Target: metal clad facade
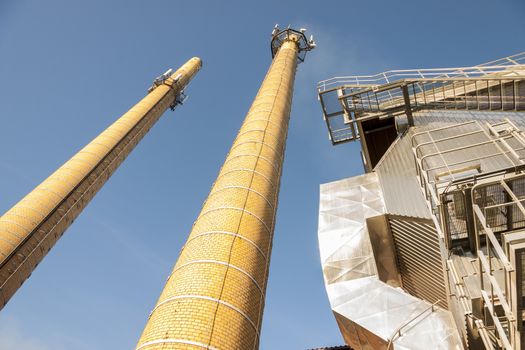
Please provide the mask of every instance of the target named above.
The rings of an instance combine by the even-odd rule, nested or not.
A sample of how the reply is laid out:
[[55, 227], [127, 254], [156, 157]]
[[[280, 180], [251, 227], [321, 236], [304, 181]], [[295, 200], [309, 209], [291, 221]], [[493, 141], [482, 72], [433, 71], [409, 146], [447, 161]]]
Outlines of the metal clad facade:
[[[439, 344], [439, 349], [462, 349], [460, 340], [453, 321], [451, 313], [441, 308], [432, 308], [430, 303], [410, 294], [399, 288], [388, 285], [378, 278], [377, 267], [367, 225], [367, 218], [375, 217], [384, 213], [381, 189], [375, 173], [362, 175], [321, 185], [320, 194], [319, 223], [319, 246], [325, 284], [330, 304], [346, 343], [355, 349], [387, 348], [387, 342], [392, 341], [391, 348], [400, 349], [427, 350], [429, 344]], [[398, 333], [399, 327], [404, 327], [401, 338]], [[420, 315], [415, 322], [414, 315]]]
[[262, 319], [280, 182], [293, 93], [293, 85], [298, 61], [299, 45], [293, 37], [284, 42], [278, 51], [224, 163], [174, 268], [148, 320], [136, 348], [143, 350], [194, 349], [258, 349]]
[[416, 176], [415, 162], [411, 146], [412, 128], [407, 133], [399, 137], [385, 154], [374, 170], [377, 173], [381, 187], [387, 212], [392, 214], [412, 216], [424, 218], [430, 218], [430, 214], [420, 185]]

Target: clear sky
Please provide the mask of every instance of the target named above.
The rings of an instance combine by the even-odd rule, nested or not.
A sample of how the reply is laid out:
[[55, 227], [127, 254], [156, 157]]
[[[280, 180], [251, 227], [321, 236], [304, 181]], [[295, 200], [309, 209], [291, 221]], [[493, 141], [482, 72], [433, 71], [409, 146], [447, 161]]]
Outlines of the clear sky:
[[318, 184], [362, 173], [357, 143], [331, 147], [316, 97], [315, 82], [337, 75], [371, 74], [390, 69], [470, 66], [525, 50], [525, 4], [522, 0], [414, 1], [180, 1], [170, 0], [132, 1], [0, 0], [0, 213], [8, 209], [141, 98], [153, 79], [170, 67], [176, 68], [193, 56], [200, 56], [205, 64], [189, 87], [187, 104], [173, 112], [167, 112], [103, 188], [0, 314], [0, 350], [112, 350], [133, 348], [151, 311], [271, 60], [269, 45], [270, 33], [275, 23], [307, 28], [315, 35], [318, 46], [299, 67], [283, 176], [262, 335], [261, 349], [301, 349], [343, 343], [328, 304], [322, 279], [317, 242]]

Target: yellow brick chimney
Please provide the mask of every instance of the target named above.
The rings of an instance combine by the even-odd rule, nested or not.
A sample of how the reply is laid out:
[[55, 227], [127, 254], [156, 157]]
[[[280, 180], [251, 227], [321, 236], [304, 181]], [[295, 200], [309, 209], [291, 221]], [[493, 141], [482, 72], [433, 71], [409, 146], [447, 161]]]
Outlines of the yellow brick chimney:
[[168, 107], [174, 108], [182, 100], [184, 88], [199, 70], [202, 64], [200, 58], [192, 58], [174, 73], [170, 70], [156, 80], [150, 89], [150, 93], [50, 176], [0, 218], [0, 309], [5, 305], [57, 241], [138, 143], [160, 117]]
[[278, 30], [277, 25], [272, 34], [272, 50], [273, 62], [235, 140], [174, 268], [150, 316], [135, 350], [208, 349], [257, 349], [259, 342], [280, 181], [297, 65], [315, 45], [312, 39], [307, 40], [303, 30], [297, 31], [292, 29]]

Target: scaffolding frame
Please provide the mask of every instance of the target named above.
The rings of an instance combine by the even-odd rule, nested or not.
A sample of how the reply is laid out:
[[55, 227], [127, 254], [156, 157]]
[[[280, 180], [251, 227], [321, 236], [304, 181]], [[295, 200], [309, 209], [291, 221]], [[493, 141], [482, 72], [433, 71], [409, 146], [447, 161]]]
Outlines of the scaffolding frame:
[[[517, 322], [517, 314], [521, 315], [523, 310], [516, 298], [517, 268], [509, 256], [510, 252], [505, 250], [500, 243], [504, 234], [511, 234], [525, 228], [525, 222], [501, 208], [515, 207], [521, 214], [521, 218], [525, 218], [525, 179], [523, 153], [525, 146], [522, 132], [507, 118], [501, 122], [482, 125], [478, 120], [426, 130], [411, 135], [412, 149], [416, 165], [417, 176], [438, 231], [444, 237], [448, 249], [451, 249], [451, 237], [446, 215], [446, 196], [461, 191], [469, 193], [463, 203], [470, 202], [464, 209], [471, 216], [465, 220], [473, 222], [468, 229], [473, 231], [474, 251], [478, 261], [481, 299], [485, 320], [475, 317], [467, 299], [466, 287], [457, 272], [451, 259], [447, 260], [448, 273], [452, 283], [451, 293], [456, 296], [462, 311], [480, 333], [480, 337], [487, 349], [501, 348], [507, 350], [515, 349], [520, 346], [520, 332]], [[513, 166], [489, 172], [482, 172], [478, 167], [479, 174], [467, 173], [474, 168], [465, 167], [463, 163], [472, 162], [472, 158], [466, 158], [465, 161], [447, 162], [443, 155], [487, 144], [495, 145], [496, 153], [480, 155], [479, 160], [497, 156], [508, 160]], [[481, 135], [488, 139], [482, 142], [466, 143], [459, 147], [444, 149], [439, 147], [439, 143], [468, 137], [473, 135]], [[504, 192], [502, 202], [492, 203], [487, 198], [488, 188], [498, 185]], [[452, 135], [435, 138], [435, 133], [450, 130], [459, 130], [467, 125], [473, 128]], [[503, 213], [507, 221], [503, 224], [494, 224], [491, 218], [495, 210]], [[430, 168], [424, 161], [430, 157], [441, 158], [444, 164]], [[503, 270], [503, 284], [498, 281], [496, 274], [498, 270]], [[436, 151], [431, 153], [423, 153], [422, 147], [434, 147]], [[520, 194], [513, 189], [520, 182]], [[419, 142], [423, 135], [428, 140]], [[442, 173], [436, 173], [441, 169], [447, 169]]]
[[[522, 199], [511, 187], [511, 181], [525, 179], [525, 174], [520, 174], [509, 178], [501, 178], [490, 183], [474, 185], [472, 189], [474, 193], [495, 184], [501, 186], [509, 200], [499, 204], [482, 207], [477, 204], [473, 204], [474, 217], [476, 221], [475, 232], [477, 251], [480, 272], [479, 276], [482, 289], [487, 284], [491, 292], [481, 291], [483, 305], [487, 308], [490, 319], [494, 324], [496, 333], [504, 349], [509, 350], [514, 349], [520, 346], [520, 334], [516, 316], [523, 312], [522, 308], [513, 297], [514, 293], [518, 294], [517, 289], [522, 287], [518, 282], [517, 265], [512, 263], [511, 251], [506, 251], [500, 244], [501, 239], [488, 224], [487, 215], [487, 209], [515, 206], [525, 218], [525, 208], [523, 204], [525, 196], [521, 195]], [[495, 258], [503, 268], [504, 284], [503, 288], [498, 282], [495, 275], [494, 260]], [[496, 310], [497, 306], [501, 306], [504, 314], [498, 314]], [[516, 286], [516, 291], [512, 291], [512, 286]], [[511, 229], [510, 233], [515, 232]]]

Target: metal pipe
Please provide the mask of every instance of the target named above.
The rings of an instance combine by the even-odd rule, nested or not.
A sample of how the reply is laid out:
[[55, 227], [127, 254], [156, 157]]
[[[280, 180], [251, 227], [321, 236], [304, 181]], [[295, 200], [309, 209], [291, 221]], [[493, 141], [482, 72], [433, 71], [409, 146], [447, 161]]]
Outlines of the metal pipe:
[[185, 87], [200, 69], [202, 64], [200, 58], [192, 58], [171, 75], [164, 75], [156, 79], [149, 94], [75, 155], [0, 218], [0, 309], [5, 305], [57, 241], [138, 143], [166, 110], [180, 102], [180, 95]]
[[220, 172], [181, 252], [177, 262], [149, 318], [136, 347], [141, 350], [189, 348], [182, 344], [192, 344], [192, 348], [213, 349], [258, 349], [274, 226], [280, 181], [291, 107], [295, 74], [301, 52], [310, 50], [309, 44], [302, 32], [286, 29], [273, 36], [271, 48], [274, 58], [270, 68], [235, 140]]

